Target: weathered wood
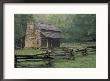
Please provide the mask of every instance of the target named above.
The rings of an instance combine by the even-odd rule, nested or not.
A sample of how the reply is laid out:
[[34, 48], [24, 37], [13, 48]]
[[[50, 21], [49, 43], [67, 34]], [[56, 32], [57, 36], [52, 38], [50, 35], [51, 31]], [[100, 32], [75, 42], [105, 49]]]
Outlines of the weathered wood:
[[47, 24], [42, 23], [44, 24], [38, 23], [39, 24], [35, 23], [34, 23], [31, 21], [27, 23], [27, 26], [25, 40], [25, 47], [28, 48], [32, 47], [37, 48], [46, 47], [51, 48], [56, 47], [60, 47], [60, 39], [62, 38], [61, 31], [57, 28], [55, 26], [51, 26]]
[[17, 67], [17, 62], [22, 62], [23, 60], [26, 61], [31, 61], [35, 62], [42, 61], [46, 63], [44, 64], [51, 66], [53, 62], [54, 59], [64, 59], [75, 60], [76, 56], [77, 58], [77, 53], [80, 55], [86, 56], [88, 53], [89, 51], [89, 53], [92, 52], [96, 51], [96, 49], [90, 48], [81, 48], [77, 49], [73, 48], [61, 48], [57, 49], [59, 48], [55, 49], [50, 49], [44, 48], [43, 51], [44, 49], [44, 53], [40, 54], [32, 55], [15, 55], [15, 67]]
[[17, 62], [22, 62], [27, 61], [31, 62], [30, 61], [34, 62], [43, 61], [43, 59], [39, 59], [41, 58], [37, 59], [18, 59]]
[[87, 55], [87, 48], [82, 48], [80, 49], [76, 49], [75, 53], [76, 52], [82, 52], [80, 53], [84, 56]]
[[15, 55], [15, 60], [16, 58], [15, 63], [15, 67], [17, 67], [17, 62], [20, 62], [24, 60], [25, 61], [42, 61], [46, 62], [46, 65], [50, 65], [49, 66], [53, 64], [51, 64], [52, 62], [53, 57], [51, 57], [51, 53], [48, 49], [46, 52], [46, 53], [39, 54], [33, 55]]

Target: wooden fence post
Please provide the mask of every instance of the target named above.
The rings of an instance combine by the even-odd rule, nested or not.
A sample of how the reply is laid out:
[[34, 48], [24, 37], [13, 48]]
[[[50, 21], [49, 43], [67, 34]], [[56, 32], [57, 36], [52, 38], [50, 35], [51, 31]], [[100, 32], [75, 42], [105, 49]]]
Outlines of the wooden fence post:
[[73, 49], [71, 49], [70, 52], [70, 57], [72, 57], [72, 60], [75, 60], [75, 54]]
[[85, 56], [87, 55], [87, 48], [86, 48], [82, 51], [82, 55]]

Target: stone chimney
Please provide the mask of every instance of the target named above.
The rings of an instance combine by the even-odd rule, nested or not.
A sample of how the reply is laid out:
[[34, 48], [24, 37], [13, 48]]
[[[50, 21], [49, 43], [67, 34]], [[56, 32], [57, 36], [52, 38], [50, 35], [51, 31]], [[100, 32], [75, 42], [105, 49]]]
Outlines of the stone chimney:
[[35, 48], [37, 45], [36, 37], [35, 30], [34, 23], [31, 21], [30, 20], [27, 24], [26, 34], [25, 39], [25, 47], [28, 48], [32, 48], [30, 47]]

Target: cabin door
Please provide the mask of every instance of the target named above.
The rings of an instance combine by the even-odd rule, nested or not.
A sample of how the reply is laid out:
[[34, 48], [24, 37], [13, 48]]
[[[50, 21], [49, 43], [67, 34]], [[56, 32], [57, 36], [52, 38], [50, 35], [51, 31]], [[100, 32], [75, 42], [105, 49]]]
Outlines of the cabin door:
[[58, 39], [53, 39], [52, 42], [52, 47], [60, 47], [60, 40]]
[[52, 39], [50, 37], [47, 42], [47, 46], [48, 48], [52, 48]]
[[58, 39], [53, 39], [49, 38], [47, 42], [47, 47], [49, 48], [60, 47], [60, 40]]

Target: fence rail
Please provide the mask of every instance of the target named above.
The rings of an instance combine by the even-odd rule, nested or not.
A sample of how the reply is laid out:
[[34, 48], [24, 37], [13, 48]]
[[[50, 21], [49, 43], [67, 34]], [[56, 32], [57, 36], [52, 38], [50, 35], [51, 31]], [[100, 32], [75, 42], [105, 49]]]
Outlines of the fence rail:
[[61, 58], [62, 60], [62, 58], [67, 59], [71, 59], [75, 60], [75, 57], [78, 53], [82, 55], [83, 56], [89, 55], [88, 54], [88, 52], [92, 52], [96, 51], [96, 47], [92, 46], [90, 46], [86, 48], [75, 49], [73, 48], [69, 49], [71, 48], [67, 48], [63, 47], [65, 48], [52, 49], [51, 51], [45, 50], [45, 53], [38, 54], [34, 55], [15, 55], [15, 67], [17, 67], [17, 63], [19, 62], [26, 61], [32, 61], [36, 62], [41, 61], [45, 61], [43, 62], [47, 61], [47, 63], [45, 64], [49, 65], [53, 65], [51, 64], [53, 59], [57, 58]]

